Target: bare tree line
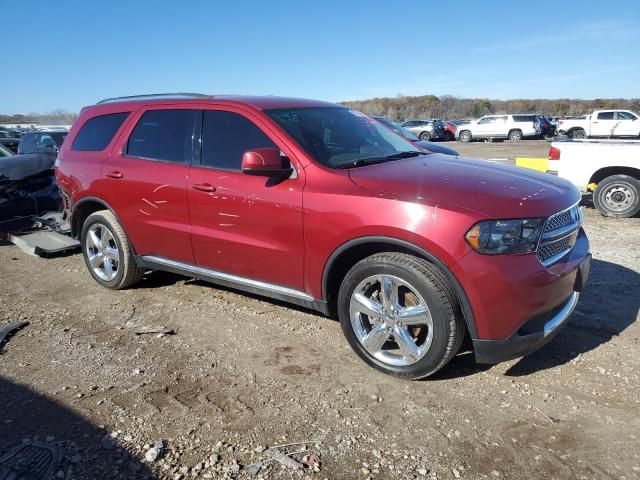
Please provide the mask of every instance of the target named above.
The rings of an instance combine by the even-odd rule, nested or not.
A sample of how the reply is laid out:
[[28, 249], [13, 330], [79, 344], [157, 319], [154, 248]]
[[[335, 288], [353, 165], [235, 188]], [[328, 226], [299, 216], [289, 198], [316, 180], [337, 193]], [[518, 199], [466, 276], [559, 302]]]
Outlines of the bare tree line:
[[496, 100], [473, 98], [460, 98], [452, 96], [436, 96], [432, 95], [418, 96], [399, 96], [394, 98], [388, 97], [365, 100], [341, 102], [346, 106], [370, 115], [381, 115], [395, 121], [402, 121], [413, 118], [438, 118], [442, 119], [475, 118], [488, 114], [497, 113], [534, 113], [560, 116], [588, 114], [597, 109], [619, 108], [633, 110], [640, 113], [640, 99], [596, 99], [592, 100], [574, 99], [528, 99]]
[[[535, 113], [562, 116], [587, 114], [598, 109], [622, 108], [640, 112], [640, 99], [529, 99], [495, 100], [479, 98], [460, 98], [452, 96], [436, 96], [432, 95], [416, 96], [399, 96], [393, 98], [389, 97], [355, 101], [346, 101], [341, 104], [370, 115], [381, 115], [395, 121], [402, 121], [412, 118], [439, 118], [443, 119], [474, 118], [493, 113]], [[21, 123], [72, 124], [79, 114], [63, 110], [56, 110], [43, 114], [34, 113], [7, 115], [0, 114], [0, 123]]]
[[16, 114], [10, 115], [0, 114], [0, 122], [5, 123], [27, 124], [34, 123], [41, 123], [55, 125], [65, 125], [72, 124], [79, 115], [76, 113], [71, 113], [64, 110], [55, 110], [50, 112], [42, 114], [35, 113], [23, 114]]

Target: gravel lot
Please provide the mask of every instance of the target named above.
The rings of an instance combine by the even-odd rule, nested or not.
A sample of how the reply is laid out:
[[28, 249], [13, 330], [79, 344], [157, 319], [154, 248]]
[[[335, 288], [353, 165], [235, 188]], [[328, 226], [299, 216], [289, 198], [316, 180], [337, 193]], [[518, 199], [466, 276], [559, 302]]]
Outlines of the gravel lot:
[[[0, 244], [0, 324], [23, 319], [31, 323], [4, 344], [0, 358], [0, 455], [22, 441], [42, 442], [64, 449], [64, 459], [54, 475], [58, 478], [251, 478], [384, 479], [389, 478], [640, 479], [640, 322], [640, 219], [611, 220], [586, 207], [586, 229], [591, 241], [594, 262], [589, 284], [571, 321], [550, 344], [529, 357], [491, 367], [475, 365], [464, 352], [434, 378], [418, 382], [399, 381], [371, 370], [351, 352], [336, 321], [306, 311], [168, 274], [152, 273], [136, 288], [115, 293], [99, 287], [90, 277], [79, 254], [46, 260], [27, 256], [11, 244]], [[456, 145], [462, 153], [482, 158], [510, 158], [517, 155], [546, 156], [547, 142]], [[295, 443], [282, 449], [319, 454], [320, 466], [295, 470], [272, 460], [265, 448]], [[176, 335], [135, 334], [149, 324], [175, 329]], [[160, 458], [148, 462], [144, 456], [157, 440], [163, 440]], [[265, 462], [252, 478], [257, 461]]]

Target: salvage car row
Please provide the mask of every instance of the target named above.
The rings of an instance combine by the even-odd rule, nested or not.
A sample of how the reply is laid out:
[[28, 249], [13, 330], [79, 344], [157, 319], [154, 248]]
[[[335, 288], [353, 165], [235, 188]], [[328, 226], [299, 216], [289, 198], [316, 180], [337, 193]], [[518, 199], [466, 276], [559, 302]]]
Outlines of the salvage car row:
[[630, 110], [598, 110], [587, 116], [562, 118], [534, 114], [497, 114], [487, 115], [475, 120], [468, 119], [445, 122], [437, 119], [419, 119], [406, 121], [399, 125], [425, 141], [438, 140], [450, 141], [456, 139], [462, 142], [470, 142], [474, 140], [499, 139], [508, 139], [515, 142], [528, 138], [543, 138], [550, 141], [558, 135], [565, 135], [574, 139], [595, 138], [640, 138], [640, 115]]

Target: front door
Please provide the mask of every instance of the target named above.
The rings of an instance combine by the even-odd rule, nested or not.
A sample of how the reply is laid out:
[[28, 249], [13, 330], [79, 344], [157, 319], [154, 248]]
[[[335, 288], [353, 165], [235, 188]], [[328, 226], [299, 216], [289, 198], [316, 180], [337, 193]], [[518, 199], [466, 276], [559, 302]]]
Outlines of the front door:
[[303, 291], [303, 254], [302, 196], [304, 181], [303, 171], [294, 163], [295, 173], [292, 178], [277, 181], [267, 177], [247, 175], [241, 172], [241, 160], [244, 152], [253, 148], [277, 147], [292, 159], [291, 154], [266, 123], [256, 115], [230, 110], [205, 110], [203, 115], [201, 164], [191, 168], [189, 195], [193, 249], [198, 266], [216, 271], [297, 289]]
[[616, 114], [616, 124], [614, 132], [614, 136], [632, 136], [637, 137], [640, 130], [640, 121], [636, 115], [630, 112], [622, 111], [617, 111]]
[[136, 114], [115, 147], [112, 156], [103, 162], [101, 188], [103, 197], [116, 213], [137, 255], [155, 256], [188, 263], [194, 262], [191, 244], [188, 202], [188, 179], [193, 147], [193, 137], [198, 127], [201, 114], [201, 110], [183, 109], [173, 107], [156, 107]]

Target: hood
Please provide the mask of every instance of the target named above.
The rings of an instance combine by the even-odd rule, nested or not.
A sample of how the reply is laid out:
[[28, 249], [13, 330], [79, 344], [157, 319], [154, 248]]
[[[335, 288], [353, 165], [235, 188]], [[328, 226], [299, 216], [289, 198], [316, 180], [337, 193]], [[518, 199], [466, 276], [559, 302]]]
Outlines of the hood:
[[435, 153], [440, 153], [442, 154], [458, 156], [459, 152], [452, 148], [445, 146], [437, 144], [436, 143], [423, 140], [416, 140], [412, 142], [412, 143], [430, 152]]
[[512, 218], [545, 217], [572, 205], [580, 200], [580, 193], [572, 184], [555, 176], [517, 167], [439, 154], [425, 156], [350, 169], [349, 174], [352, 181], [362, 188], [380, 194], [395, 196], [404, 200], [414, 199], [419, 202], [433, 205], [442, 204], [456, 206], [475, 211], [489, 218]]
[[45, 171], [53, 169], [55, 159], [53, 159], [48, 156], [40, 154], [25, 154], [23, 155], [17, 155], [0, 159], [0, 180], [16, 181]]

